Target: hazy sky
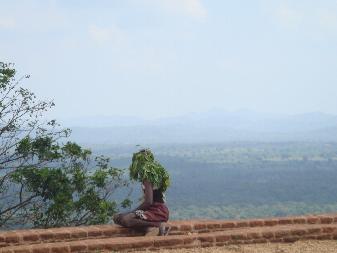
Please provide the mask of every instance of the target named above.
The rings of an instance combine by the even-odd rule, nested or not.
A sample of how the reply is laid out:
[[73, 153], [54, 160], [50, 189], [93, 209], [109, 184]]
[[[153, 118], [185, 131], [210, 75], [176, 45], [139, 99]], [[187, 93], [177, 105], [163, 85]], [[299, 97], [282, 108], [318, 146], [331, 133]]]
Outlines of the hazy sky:
[[43, 98], [53, 98], [56, 104], [53, 115], [59, 118], [65, 118], [92, 115], [136, 115], [148, 118], [177, 115], [190, 112], [205, 111], [213, 108], [229, 110], [247, 109], [264, 112], [297, 113], [319, 111], [337, 114], [337, 0], [296, 0], [291, 1], [271, 0], [241, 0], [237, 1], [217, 0], [119, 0], [93, 1], [73, 0], [45, 1], [11, 1], [0, 0], [0, 60], [14, 62], [21, 74], [30, 73], [32, 78], [23, 84]]

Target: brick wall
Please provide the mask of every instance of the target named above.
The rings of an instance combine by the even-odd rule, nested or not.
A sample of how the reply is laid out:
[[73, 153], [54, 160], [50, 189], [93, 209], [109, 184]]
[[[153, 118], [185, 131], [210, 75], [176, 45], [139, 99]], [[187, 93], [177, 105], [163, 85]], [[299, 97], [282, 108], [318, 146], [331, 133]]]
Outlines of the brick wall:
[[143, 236], [144, 232], [125, 228], [115, 225], [104, 225], [80, 227], [71, 227], [48, 229], [14, 230], [10, 231], [0, 232], [0, 253], [11, 253], [18, 252], [25, 253], [42, 252], [46, 253], [61, 252], [97, 252], [98, 249], [102, 252], [110, 252], [114, 250], [151, 249], [220, 246], [228, 244], [253, 243], [280, 242], [293, 242], [299, 240], [314, 239], [337, 240], [337, 214], [325, 214], [327, 215], [289, 217], [266, 219], [236, 220], [200, 220], [178, 221], [169, 222], [172, 228], [169, 236], [163, 237], [156, 236], [148, 237]]

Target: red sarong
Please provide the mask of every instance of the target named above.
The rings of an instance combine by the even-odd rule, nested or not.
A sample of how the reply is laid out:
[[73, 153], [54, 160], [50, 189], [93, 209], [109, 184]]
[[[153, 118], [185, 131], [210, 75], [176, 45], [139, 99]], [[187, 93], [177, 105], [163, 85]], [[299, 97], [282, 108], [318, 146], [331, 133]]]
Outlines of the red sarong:
[[155, 202], [154, 202], [150, 207], [145, 210], [138, 210], [135, 212], [137, 217], [147, 221], [160, 222], [167, 222], [169, 218], [169, 211], [165, 203]]

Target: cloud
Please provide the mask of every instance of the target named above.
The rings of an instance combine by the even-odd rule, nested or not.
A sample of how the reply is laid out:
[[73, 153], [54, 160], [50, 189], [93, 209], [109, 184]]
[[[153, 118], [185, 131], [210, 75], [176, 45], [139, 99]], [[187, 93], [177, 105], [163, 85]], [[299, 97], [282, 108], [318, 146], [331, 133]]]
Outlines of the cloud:
[[321, 5], [317, 5], [315, 8], [309, 7], [310, 8], [301, 6], [301, 9], [292, 7], [284, 4], [275, 9], [274, 15], [277, 19], [278, 23], [283, 27], [292, 29], [300, 27], [304, 29], [309, 29], [313, 30], [315, 29], [320, 32], [330, 30], [335, 31], [337, 28], [337, 5], [332, 5], [328, 10], [327, 6], [322, 7]]
[[89, 36], [92, 40], [98, 44], [104, 44], [108, 42], [114, 43], [118, 44], [123, 42], [125, 39], [125, 33], [120, 29], [116, 26], [108, 27], [109, 28], [104, 27], [100, 27], [96, 25], [90, 25], [88, 28], [88, 32]]
[[27, 32], [31, 33], [36, 32], [38, 33], [43, 32], [50, 32], [57, 29], [62, 29], [67, 28], [69, 24], [68, 20], [63, 12], [64, 12], [59, 6], [53, 5], [51, 1], [38, 2], [36, 1], [21, 1], [19, 5], [16, 1], [7, 1], [7, 3], [1, 5], [4, 15], [0, 15], [0, 28], [9, 29], [14, 29], [20, 32]]
[[289, 28], [295, 28], [299, 26], [302, 22], [303, 18], [303, 14], [301, 12], [291, 8], [290, 7], [286, 5], [282, 5], [277, 9], [276, 14], [278, 20], [282, 26]]
[[185, 15], [190, 16], [196, 18], [203, 18], [207, 17], [207, 11], [206, 9], [201, 2], [201, 0], [147, 0], [147, 2], [153, 5], [155, 5], [169, 12], [171, 12]]
[[16, 27], [16, 21], [14, 19], [10, 18], [0, 17], [0, 29], [11, 29]]
[[336, 12], [331, 11], [327, 10], [321, 10], [318, 14], [318, 19], [321, 26], [332, 29], [336, 29], [337, 27], [337, 16]]

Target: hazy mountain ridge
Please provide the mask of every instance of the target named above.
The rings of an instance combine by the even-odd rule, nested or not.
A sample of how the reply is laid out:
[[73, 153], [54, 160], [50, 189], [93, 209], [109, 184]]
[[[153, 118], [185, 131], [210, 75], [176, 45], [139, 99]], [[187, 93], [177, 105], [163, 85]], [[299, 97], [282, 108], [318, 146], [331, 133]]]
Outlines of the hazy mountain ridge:
[[218, 111], [214, 110], [203, 113], [194, 113], [182, 116], [158, 119], [154, 120], [145, 120], [134, 117], [96, 117], [80, 118], [66, 121], [64, 126], [69, 126], [73, 131], [72, 138], [77, 141], [84, 143], [126, 143], [130, 144], [147, 143], [189, 143], [212, 142], [239, 141], [337, 141], [337, 116], [318, 112], [292, 115], [257, 113], [252, 111], [245, 110], [234, 112]]

